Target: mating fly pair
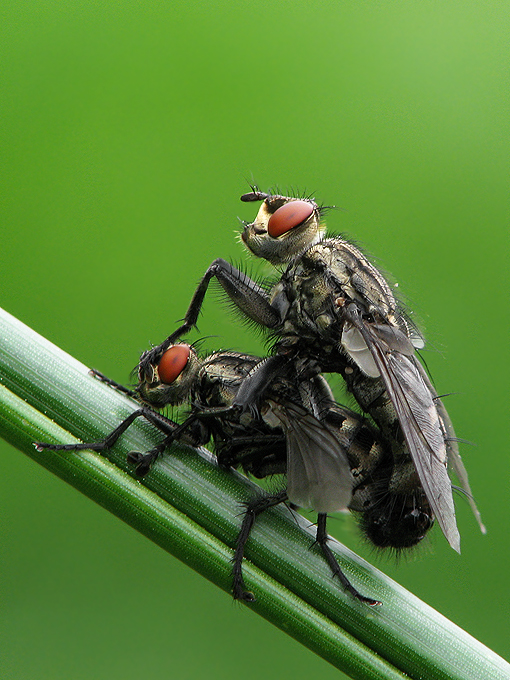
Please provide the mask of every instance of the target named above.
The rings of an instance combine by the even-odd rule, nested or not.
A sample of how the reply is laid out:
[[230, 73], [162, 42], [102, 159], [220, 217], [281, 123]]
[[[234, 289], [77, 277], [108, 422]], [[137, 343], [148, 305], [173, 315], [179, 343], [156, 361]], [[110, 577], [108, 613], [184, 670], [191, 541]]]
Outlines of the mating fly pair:
[[[325, 235], [321, 208], [312, 200], [263, 193], [255, 189], [240, 198], [245, 202], [263, 202], [255, 220], [244, 225], [241, 240], [255, 256], [264, 258], [281, 270], [281, 277], [269, 291], [222, 259], [215, 260], [205, 273], [193, 297], [182, 325], [162, 343], [142, 356], [139, 368], [142, 374], [158, 362], [165, 351], [195, 326], [210, 280], [215, 277], [236, 307], [268, 333], [273, 344], [272, 355], [255, 366], [240, 387], [231, 408], [245, 412], [256, 411], [257, 403], [273, 380], [290, 365], [301, 365], [307, 378], [320, 372], [339, 373], [362, 410], [371, 417], [391, 454], [391, 474], [389, 483], [373, 508], [374, 522], [368, 535], [377, 546], [408, 546], [419, 542], [436, 518], [451, 547], [460, 552], [460, 538], [456, 522], [451, 483], [446, 466], [453, 467], [483, 532], [479, 514], [474, 503], [450, 418], [415, 353], [424, 345], [423, 339], [400, 308], [389, 284], [358, 248], [341, 237]], [[346, 481], [340, 475], [313, 489], [305, 475], [295, 496], [289, 492], [290, 501], [307, 507], [303, 501], [313, 499], [312, 508], [324, 513], [337, 509], [328, 491], [336, 483], [340, 489]]]
[[[325, 237], [320, 207], [312, 200], [265, 194], [255, 190], [241, 198], [246, 202], [263, 202], [254, 222], [245, 224], [241, 238], [253, 255], [266, 259], [281, 270], [281, 278], [269, 291], [220, 258], [211, 264], [195, 292], [183, 324], [165, 341], [140, 357], [138, 396], [148, 403], [158, 407], [187, 395], [194, 405], [191, 416], [179, 427], [144, 406], [104, 441], [110, 446], [138, 415], [144, 415], [167, 435], [161, 445], [147, 454], [130, 454], [130, 459], [143, 474], [171, 439], [181, 436], [201, 443], [213, 435], [220, 464], [238, 466], [260, 477], [283, 471], [287, 472], [287, 490], [249, 505], [238, 540], [234, 565], [234, 596], [248, 598], [242, 585], [241, 566], [243, 548], [257, 513], [284, 500], [319, 512], [317, 538], [333, 570], [353, 595], [370, 604], [377, 603], [360, 595], [346, 580], [327, 546], [325, 524], [327, 513], [347, 507], [359, 513], [363, 530], [375, 546], [401, 548], [417, 544], [437, 519], [450, 545], [459, 551], [460, 543], [447, 464], [452, 465], [479, 521], [449, 417], [414, 352], [423, 346], [423, 340], [400, 310], [388, 282], [357, 248], [340, 237]], [[209, 282], [215, 276], [235, 305], [250, 319], [268, 331], [274, 349], [265, 360], [226, 352], [213, 355], [194, 373], [195, 354], [177, 341], [196, 324]], [[334, 404], [321, 372], [338, 372], [363, 411], [369, 415], [376, 427], [372, 428], [359, 417]], [[368, 434], [364, 442], [344, 436], [349, 427]], [[189, 366], [191, 383], [186, 382], [185, 366]]]

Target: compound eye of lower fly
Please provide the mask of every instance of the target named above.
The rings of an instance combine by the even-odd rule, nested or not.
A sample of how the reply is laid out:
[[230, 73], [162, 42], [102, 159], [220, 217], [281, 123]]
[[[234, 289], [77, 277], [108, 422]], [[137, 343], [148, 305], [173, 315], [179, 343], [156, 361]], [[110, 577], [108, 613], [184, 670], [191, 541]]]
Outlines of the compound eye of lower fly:
[[161, 383], [171, 384], [177, 379], [184, 369], [190, 357], [191, 349], [188, 345], [181, 344], [179, 345], [175, 345], [167, 350], [163, 355], [158, 365], [158, 372]]
[[306, 201], [298, 200], [289, 202], [277, 209], [269, 218], [267, 230], [269, 235], [274, 238], [286, 233], [302, 223], [310, 217], [314, 211], [313, 205]]

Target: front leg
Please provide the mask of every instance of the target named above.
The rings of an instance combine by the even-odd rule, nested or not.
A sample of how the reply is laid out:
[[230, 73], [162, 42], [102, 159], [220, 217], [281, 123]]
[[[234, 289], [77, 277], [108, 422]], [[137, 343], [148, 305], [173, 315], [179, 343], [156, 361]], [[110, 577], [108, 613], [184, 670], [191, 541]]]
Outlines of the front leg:
[[139, 375], [144, 376], [150, 382], [152, 378], [152, 366], [157, 364], [164, 352], [195, 326], [211, 279], [216, 278], [232, 302], [248, 317], [259, 325], [268, 328], [276, 328], [281, 322], [280, 314], [271, 305], [264, 289], [242, 272], [223, 259], [217, 259], [209, 267], [202, 278], [194, 294], [181, 326], [165, 340], [161, 344], [142, 354], [139, 365]]
[[99, 371], [93, 368], [89, 370], [89, 375], [95, 378], [101, 382], [108, 385], [113, 389], [122, 393], [136, 400], [140, 400], [140, 396], [137, 391], [126, 387], [123, 385], [109, 378]]
[[142, 417], [147, 420], [168, 437], [174, 437], [175, 433], [181, 431], [181, 427], [169, 419], [154, 411], [148, 407], [143, 406], [134, 411], [126, 418], [109, 434], [103, 439], [97, 442], [80, 443], [70, 444], [55, 444], [43, 442], [34, 442], [34, 447], [39, 451], [45, 450], [60, 451], [71, 451], [92, 450], [97, 452], [101, 452], [112, 448], [119, 438], [130, 426], [137, 418]]

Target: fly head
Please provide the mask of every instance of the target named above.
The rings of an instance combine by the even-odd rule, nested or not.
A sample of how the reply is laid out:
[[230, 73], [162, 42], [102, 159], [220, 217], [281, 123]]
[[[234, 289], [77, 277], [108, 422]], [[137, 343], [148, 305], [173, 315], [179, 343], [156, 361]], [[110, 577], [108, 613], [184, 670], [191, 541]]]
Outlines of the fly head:
[[141, 400], [156, 408], [162, 408], [168, 405], [177, 405], [188, 400], [193, 386], [197, 378], [197, 374], [200, 367], [200, 362], [193, 347], [183, 342], [170, 347], [164, 352], [156, 363], [143, 362], [144, 355], [142, 355], [139, 371], [139, 382], [137, 390]]
[[314, 200], [307, 198], [295, 198], [278, 195], [265, 194], [255, 191], [242, 196], [241, 200], [245, 202], [264, 200], [253, 223], [245, 223], [241, 239], [246, 246], [255, 256], [264, 258], [275, 265], [287, 263], [306, 248], [321, 239], [325, 229], [321, 221], [321, 209]]

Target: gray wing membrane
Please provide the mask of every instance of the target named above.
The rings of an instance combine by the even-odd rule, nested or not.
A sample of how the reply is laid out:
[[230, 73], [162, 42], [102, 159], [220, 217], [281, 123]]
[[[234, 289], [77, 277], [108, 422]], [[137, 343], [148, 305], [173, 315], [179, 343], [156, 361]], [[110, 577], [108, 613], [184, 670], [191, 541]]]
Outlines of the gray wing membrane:
[[394, 407], [419, 478], [428, 500], [446, 538], [453, 549], [460, 553], [460, 537], [456, 522], [451, 483], [447, 469], [447, 454], [444, 431], [429, 385], [424, 380], [416, 358], [392, 351], [377, 331], [363, 321], [357, 309], [348, 311], [348, 318], [359, 330], [371, 352]]
[[[341, 342], [348, 353], [366, 375], [370, 377], [377, 378], [380, 374], [372, 352], [369, 348], [359, 328], [353, 325], [345, 324], [342, 334]], [[399, 329], [393, 326], [376, 325], [372, 324], [371, 328], [376, 336], [386, 344], [388, 348], [407, 356], [414, 356], [415, 349], [408, 337]]]
[[466, 469], [460, 455], [455, 433], [451, 420], [442, 402], [439, 398], [436, 391], [422, 366], [418, 363], [417, 365], [424, 381], [429, 388], [433, 397], [440, 418], [446, 444], [447, 456], [448, 463], [452, 468], [460, 484], [468, 499], [469, 504], [483, 534], [486, 534], [486, 528], [481, 519], [480, 513], [476, 505], [470, 486]]
[[346, 510], [351, 500], [354, 482], [344, 446], [325, 425], [306, 410], [289, 403], [284, 406], [272, 401], [267, 401], [273, 415], [286, 433], [287, 457], [287, 493], [290, 501], [301, 507], [312, 509], [320, 513], [326, 513]]

